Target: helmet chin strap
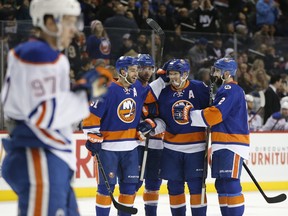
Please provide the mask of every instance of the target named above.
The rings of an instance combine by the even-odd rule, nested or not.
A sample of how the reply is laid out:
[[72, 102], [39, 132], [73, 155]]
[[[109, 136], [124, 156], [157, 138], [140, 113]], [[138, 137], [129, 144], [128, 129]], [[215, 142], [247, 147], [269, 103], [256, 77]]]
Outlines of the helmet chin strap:
[[187, 75], [186, 78], [183, 78], [181, 75], [180, 79], [180, 83], [175, 81], [172, 81], [172, 82], [174, 85], [180, 87], [178, 88], [182, 87], [182, 86], [187, 79], [188, 77]]
[[120, 73], [119, 72], [119, 76], [123, 78], [125, 81], [126, 82], [130, 85], [132, 85], [132, 83], [127, 80], [128, 75], [128, 71], [127, 73], [125, 69], [126, 76], [124, 76]]
[[53, 18], [58, 30], [57, 32], [52, 32], [47, 29], [45, 25], [42, 28], [43, 31], [48, 35], [52, 37], [55, 37], [56, 39], [56, 46], [58, 50], [62, 51], [64, 48], [61, 43], [61, 35], [63, 30], [62, 27], [61, 23], [62, 21], [62, 15], [57, 22], [53, 16]]
[[230, 73], [229, 75], [225, 80], [224, 75], [225, 74], [221, 75], [221, 77], [220, 77], [222, 81], [222, 85], [231, 77]]

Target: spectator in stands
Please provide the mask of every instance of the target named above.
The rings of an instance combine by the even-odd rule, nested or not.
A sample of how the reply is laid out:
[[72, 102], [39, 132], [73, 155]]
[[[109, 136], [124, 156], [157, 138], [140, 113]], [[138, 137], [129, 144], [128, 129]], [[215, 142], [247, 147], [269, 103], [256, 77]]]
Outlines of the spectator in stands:
[[275, 131], [279, 130], [283, 131], [288, 131], [288, 102], [286, 101], [281, 104], [281, 110], [272, 114], [268, 119], [265, 124], [261, 129], [261, 131]]
[[258, 130], [262, 127], [262, 123], [263, 121], [260, 115], [253, 110], [254, 106], [254, 97], [252, 95], [246, 94], [245, 97], [247, 104], [248, 117], [249, 129], [251, 131], [256, 131]]
[[287, 74], [281, 74], [282, 82], [282, 84], [279, 91], [278, 90], [278, 94], [281, 99], [281, 102], [283, 98], [288, 98], [287, 95], [288, 97], [288, 87]]
[[196, 30], [196, 32], [215, 33], [220, 33], [220, 26], [218, 13], [217, 9], [213, 7], [210, 0], [202, 0], [199, 7], [193, 14], [193, 20], [195, 24]]
[[189, 13], [187, 8], [180, 8], [176, 17], [176, 21], [175, 28], [176, 34], [177, 36], [190, 37], [189, 32], [194, 32], [196, 27], [195, 26], [192, 17], [189, 17]]
[[157, 14], [155, 16], [155, 21], [160, 25], [163, 30], [174, 31], [175, 29], [173, 16], [167, 16], [167, 9], [165, 4], [163, 3], [162, 2], [159, 6]]
[[[81, 3], [81, 9], [84, 16], [84, 24], [85, 26], [89, 26], [92, 21], [96, 19], [96, 15], [98, 11], [98, 5], [97, 1], [93, 0], [82, 0]], [[58, 0], [60, 1], [62, 0]]]
[[254, 87], [256, 91], [259, 91], [267, 89], [269, 84], [269, 77], [265, 71], [264, 69], [258, 69], [255, 71], [253, 71], [254, 75], [254, 83], [255, 87]]
[[71, 44], [68, 46], [67, 51], [67, 56], [70, 63], [71, 75], [72, 76], [76, 77], [74, 76], [77, 74], [81, 67], [81, 56], [80, 33], [77, 33], [72, 40]]
[[200, 4], [198, 0], [192, 0], [191, 3], [189, 12], [189, 16], [191, 17], [195, 16], [193, 15], [195, 11], [199, 8]]
[[256, 23], [258, 27], [260, 27], [265, 24], [268, 25], [274, 25], [276, 22], [278, 18], [280, 10], [279, 8], [279, 4], [273, 0], [259, 0], [256, 5]]
[[155, 12], [150, 9], [150, 5], [149, 0], [142, 0], [142, 2], [141, 9], [140, 7], [136, 14], [135, 19], [139, 28], [142, 29], [151, 29], [151, 27], [146, 23], [146, 19], [149, 18], [155, 19]]
[[122, 47], [120, 49], [120, 56], [129, 56], [136, 57], [138, 54], [137, 50], [137, 46], [135, 45], [131, 36], [128, 32], [127, 34], [125, 34], [122, 38], [123, 44], [122, 42]]
[[250, 70], [248, 70], [248, 65], [246, 63], [237, 64], [239, 65], [238, 75], [238, 79], [237, 79], [239, 86], [241, 86], [244, 91], [246, 94], [251, 93], [254, 89], [253, 76], [254, 75], [250, 73]]
[[203, 82], [207, 85], [209, 85], [210, 81], [210, 68], [200, 68], [198, 73], [196, 74], [195, 79], [199, 80]]
[[206, 38], [201, 37], [201, 38], [197, 40], [196, 44], [190, 49], [188, 53], [189, 59], [191, 63], [191, 70], [192, 70], [190, 74], [192, 76], [198, 73], [198, 70], [202, 67], [208, 59], [207, 52], [206, 50], [208, 42]]
[[278, 90], [280, 89], [282, 80], [280, 75], [272, 75], [271, 78], [269, 86], [265, 92], [265, 97], [264, 116], [264, 124], [265, 124], [268, 118], [274, 113], [280, 111], [280, 99], [277, 93]]
[[74, 76], [76, 81], [80, 79], [83, 75], [84, 74], [91, 69], [92, 69], [92, 67], [91, 60], [87, 57], [83, 57], [81, 60], [81, 66], [79, 70], [77, 71], [75, 71]]
[[[258, 49], [261, 44], [272, 45], [275, 43], [274, 40], [274, 36], [275, 35], [271, 36], [271, 31], [269, 25], [264, 24], [264, 25], [261, 26], [261, 29], [254, 34], [253, 38], [255, 49]], [[275, 29], [274, 26], [273, 28]]]
[[91, 34], [87, 39], [87, 49], [88, 55], [94, 65], [97, 59], [104, 59], [106, 64], [110, 64], [110, 58], [111, 46], [109, 38], [103, 26], [101, 21], [97, 20], [93, 20], [95, 21], [92, 21], [90, 26], [91, 28]]
[[104, 23], [106, 19], [111, 17], [115, 15], [114, 7], [113, 2], [113, 0], [105, 0], [99, 9], [99, 10], [97, 14], [98, 20], [99, 20], [103, 23]]
[[16, 19], [19, 20], [31, 20], [31, 15], [30, 17], [29, 11], [30, 1], [28, 0], [18, 0], [17, 3], [18, 4], [17, 7], [18, 7], [16, 15]]
[[122, 43], [122, 39], [123, 35], [129, 32], [132, 33], [137, 33], [138, 31], [138, 27], [136, 21], [132, 19], [125, 17], [126, 9], [123, 4], [117, 3], [115, 7], [115, 10], [116, 14], [112, 17], [108, 18], [104, 23], [104, 26], [107, 32], [110, 39], [111, 45], [111, 59], [115, 60], [116, 59], [120, 56], [120, 48]]
[[146, 34], [144, 32], [140, 32], [137, 37], [137, 41], [136, 46], [137, 47], [136, 51], [137, 53], [146, 54], [151, 54], [151, 44], [150, 42], [147, 38]]
[[209, 57], [213, 57], [214, 59], [218, 59], [224, 57], [224, 50], [222, 44], [223, 46], [222, 39], [219, 37], [215, 37], [213, 41], [213, 44], [211, 45], [208, 44], [207, 49], [207, 56]]

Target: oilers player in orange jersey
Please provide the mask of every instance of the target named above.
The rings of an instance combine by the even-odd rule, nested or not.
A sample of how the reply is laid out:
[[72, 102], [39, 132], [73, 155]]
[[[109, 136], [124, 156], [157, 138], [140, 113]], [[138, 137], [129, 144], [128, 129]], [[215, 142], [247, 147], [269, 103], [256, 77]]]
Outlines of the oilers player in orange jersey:
[[[35, 215], [39, 216], [56, 215], [67, 215], [74, 216], [79, 215], [77, 204], [71, 184], [71, 180], [76, 169], [76, 158], [73, 150], [72, 125], [89, 115], [87, 91], [95, 97], [95, 83], [99, 81], [95, 70], [84, 74], [81, 79], [81, 83], [75, 84], [71, 91], [69, 73], [70, 67], [67, 57], [59, 52], [68, 46], [77, 30], [77, 18], [81, 12], [80, 3], [75, 0], [32, 0], [30, 6], [30, 13], [34, 26], [39, 32], [39, 36], [17, 46], [9, 52], [7, 71], [2, 91], [2, 104], [9, 134], [9, 138], [3, 139], [3, 143], [6, 153], [3, 163], [2, 173], [4, 178], [18, 196], [18, 216]], [[0, 215], [6, 215], [2, 211]]]
[[174, 118], [173, 113], [174, 107], [186, 105], [192, 105], [201, 109], [207, 107], [209, 102], [209, 88], [202, 82], [194, 80], [188, 80], [190, 69], [189, 63], [183, 59], [173, 59], [164, 64], [163, 69], [170, 80], [170, 84], [165, 87], [161, 92], [157, 101], [159, 108], [159, 118], [154, 119], [156, 127], [151, 134], [156, 134], [164, 131], [164, 148], [162, 153], [160, 178], [168, 180], [168, 191], [170, 199], [170, 205], [172, 216], [186, 216], [186, 205], [184, 189], [185, 182], [187, 182], [190, 194], [190, 203], [192, 215], [205, 216], [207, 207], [205, 202], [204, 206], [200, 206], [201, 186], [201, 180], [204, 163], [205, 141], [205, 128], [192, 127], [186, 122]]
[[247, 110], [244, 91], [234, 80], [237, 69], [237, 63], [232, 58], [223, 58], [215, 61], [212, 72], [214, 77], [224, 83], [218, 90], [215, 96], [212, 106], [205, 109], [199, 110], [196, 107], [190, 106], [175, 107], [174, 112], [174, 118], [188, 123], [192, 126], [211, 127], [212, 155], [212, 177], [216, 178], [215, 185], [218, 195], [221, 212], [223, 216], [242, 216], [244, 212], [244, 199], [240, 182], [243, 160], [249, 158], [249, 131], [247, 117]]
[[[162, 134], [160, 134], [155, 136], [151, 136], [149, 139], [147, 156], [144, 179], [145, 177], [145, 189], [143, 194], [143, 198], [145, 206], [145, 216], [157, 216], [157, 208], [159, 196], [159, 191], [162, 180], [159, 177], [160, 161], [163, 147]], [[138, 68], [138, 79], [144, 87], [148, 87], [149, 81], [151, 77], [155, 71], [155, 64], [153, 58], [148, 54], [140, 54], [137, 56]], [[152, 130], [154, 125], [153, 120], [158, 115], [156, 102], [154, 103], [144, 104], [142, 111], [142, 122], [137, 126], [137, 130], [140, 131], [142, 127], [148, 128]], [[143, 156], [145, 147], [145, 139], [140, 144], [138, 148], [139, 158], [139, 166], [142, 173], [142, 168]], [[144, 181], [140, 179], [138, 186], [139, 189]], [[142, 138], [146, 139], [146, 137], [142, 134]]]

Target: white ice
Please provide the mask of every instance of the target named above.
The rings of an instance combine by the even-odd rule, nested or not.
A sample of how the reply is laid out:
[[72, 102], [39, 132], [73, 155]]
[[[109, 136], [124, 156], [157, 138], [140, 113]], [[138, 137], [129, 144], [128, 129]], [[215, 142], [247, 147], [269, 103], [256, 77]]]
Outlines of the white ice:
[[[259, 192], [245, 192], [245, 216], [288, 216], [288, 202], [287, 200], [281, 203], [273, 204], [268, 204]], [[84, 216], [95, 216], [95, 198], [82, 198], [78, 199], [78, 203], [81, 215]], [[220, 211], [218, 205], [217, 195], [214, 193], [208, 193], [207, 196], [208, 201], [208, 205], [207, 216], [221, 216]], [[0, 202], [0, 216], [17, 216], [17, 202]], [[160, 195], [158, 207], [158, 216], [167, 216], [171, 215], [170, 210], [169, 203], [169, 199], [168, 195]], [[142, 197], [137, 195], [135, 203], [135, 207], [138, 208], [138, 216], [145, 216], [143, 205]], [[267, 191], [265, 192], [268, 197], [272, 197], [277, 195], [284, 192], [283, 191]], [[187, 209], [187, 215], [191, 216], [191, 212], [188, 204], [189, 200], [189, 196], [186, 197]], [[110, 216], [116, 216], [118, 211], [112, 206]], [[287, 195], [288, 191], [284, 191]]]

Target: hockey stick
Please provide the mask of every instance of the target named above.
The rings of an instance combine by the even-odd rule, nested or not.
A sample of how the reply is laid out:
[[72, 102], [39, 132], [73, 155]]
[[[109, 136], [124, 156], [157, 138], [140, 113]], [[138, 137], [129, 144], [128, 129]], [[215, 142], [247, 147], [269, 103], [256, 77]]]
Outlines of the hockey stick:
[[251, 172], [248, 167], [244, 162], [243, 165], [245, 169], [256, 186], [266, 201], [266, 202], [271, 204], [273, 203], [277, 203], [285, 201], [287, 197], [286, 194], [283, 193], [278, 195], [274, 197], [267, 197], [267, 196], [264, 192], [259, 184]]
[[273, 131], [275, 127], [276, 126], [280, 119], [277, 119], [277, 120], [274, 124], [270, 131]]
[[[157, 22], [150, 18], [148, 18], [147, 17], [146, 22], [159, 36], [161, 40], [161, 45], [160, 62], [160, 66], [162, 63], [162, 59], [164, 46], [165, 34], [164, 32]], [[143, 157], [141, 168], [140, 179], [140, 181], [142, 181], [144, 180], [144, 176], [146, 165], [147, 158], [148, 152], [148, 148], [150, 136], [149, 133], [146, 136], [144, 152]]]
[[[206, 141], [205, 148], [204, 163], [203, 167], [202, 182], [201, 199], [201, 203], [202, 207], [204, 205], [206, 190], [206, 181], [208, 170], [208, 152], [210, 139], [211, 133], [211, 128], [209, 127], [207, 127], [206, 132]], [[211, 106], [213, 102], [213, 90], [216, 80], [213, 81], [213, 83], [210, 79], [209, 99], [209, 106]]]
[[262, 108], [263, 110], [266, 102], [265, 99], [264, 91], [259, 91], [260, 101], [260, 106], [259, 108], [253, 116], [249, 119], [248, 123], [250, 124], [252, 121], [256, 116], [256, 115], [260, 113], [261, 110], [262, 112]]
[[146, 166], [147, 157], [148, 153], [148, 148], [150, 136], [149, 132], [146, 136], [144, 151], [142, 163], [141, 167], [140, 180], [141, 181], [145, 180], [144, 179], [144, 175]]
[[126, 206], [117, 202], [114, 197], [112, 192], [106, 175], [102, 164], [100, 160], [99, 155], [97, 152], [95, 155], [98, 165], [98, 166], [103, 177], [105, 182], [106, 187], [112, 200], [114, 206], [117, 210], [128, 213], [129, 214], [137, 214], [138, 211], [137, 208]]
[[162, 29], [157, 22], [150, 18], [148, 18], [147, 17], [146, 22], [159, 36], [161, 41], [160, 54], [160, 66], [162, 66], [162, 60], [164, 47], [165, 35], [164, 31]]

